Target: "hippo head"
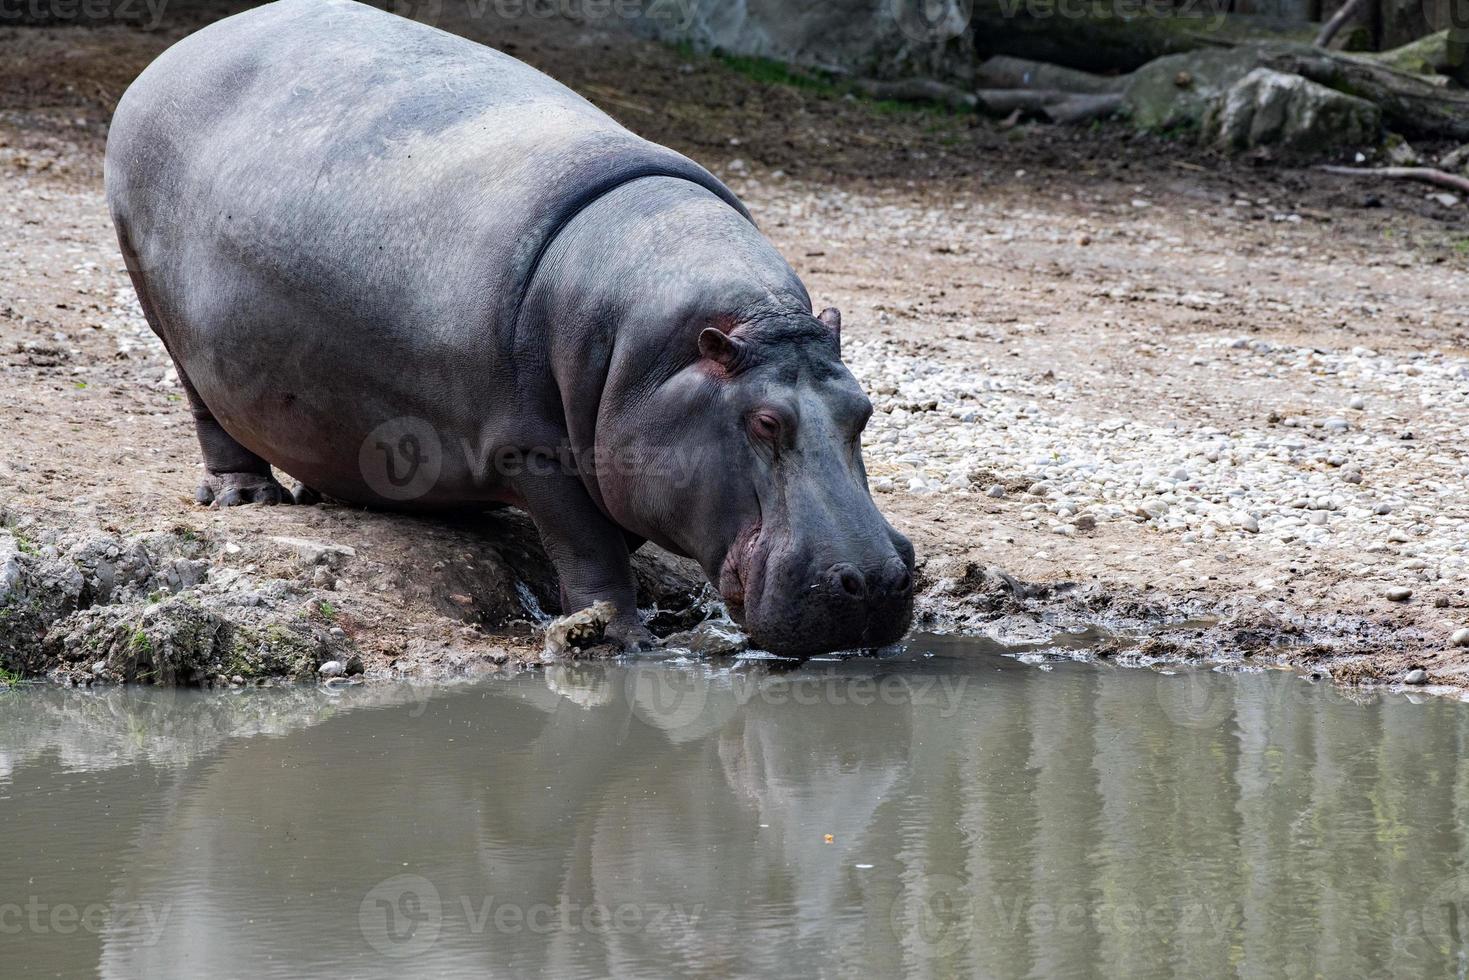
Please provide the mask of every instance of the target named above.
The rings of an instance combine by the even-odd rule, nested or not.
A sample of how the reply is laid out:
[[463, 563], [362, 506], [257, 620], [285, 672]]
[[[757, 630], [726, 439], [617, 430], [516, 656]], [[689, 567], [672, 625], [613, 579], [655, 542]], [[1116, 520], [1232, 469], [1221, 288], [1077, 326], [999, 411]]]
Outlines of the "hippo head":
[[861, 434], [873, 408], [840, 357], [840, 313], [832, 308], [820, 314], [783, 312], [708, 325], [698, 334], [698, 355], [640, 403], [640, 424], [652, 427], [637, 441], [661, 447], [636, 458], [657, 458], [661, 465], [632, 470], [618, 492], [606, 495], [609, 508], [622, 525], [674, 551], [697, 559], [755, 645], [778, 653], [803, 654], [886, 645], [902, 637], [912, 618], [914, 553], [910, 542], [882, 517], [871, 498], [861, 454]]

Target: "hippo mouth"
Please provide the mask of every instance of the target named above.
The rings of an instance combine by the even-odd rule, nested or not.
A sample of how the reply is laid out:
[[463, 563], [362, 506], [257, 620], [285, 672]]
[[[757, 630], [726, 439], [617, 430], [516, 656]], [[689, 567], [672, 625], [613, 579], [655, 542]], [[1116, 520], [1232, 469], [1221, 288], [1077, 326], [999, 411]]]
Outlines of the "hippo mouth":
[[781, 563], [787, 557], [781, 546], [785, 535], [769, 533], [758, 521], [740, 532], [721, 563], [718, 586], [730, 617], [745, 630], [755, 646], [790, 656], [807, 656], [830, 651], [879, 648], [897, 640], [905, 633], [912, 619], [911, 595], [906, 591], [887, 600], [855, 602], [824, 585], [812, 585], [800, 595], [784, 596], [780, 583]]
[[748, 595], [759, 595], [764, 573], [764, 562], [759, 559], [760, 551], [757, 547], [763, 526], [757, 521], [747, 527], [738, 535], [728, 551], [722, 564], [718, 584], [719, 591], [732, 618], [738, 623], [744, 624], [745, 610]]

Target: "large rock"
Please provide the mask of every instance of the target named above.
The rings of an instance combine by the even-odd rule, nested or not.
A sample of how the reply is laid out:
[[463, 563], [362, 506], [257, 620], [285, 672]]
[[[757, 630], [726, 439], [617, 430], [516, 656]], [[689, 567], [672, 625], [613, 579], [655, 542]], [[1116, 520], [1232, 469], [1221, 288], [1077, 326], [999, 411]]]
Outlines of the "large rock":
[[1155, 4], [1140, 16], [1120, 15], [1115, 0], [823, 0], [813, 3], [793, 3], [788, 0], [683, 0], [645, 4], [636, 24], [642, 31], [667, 41], [689, 42], [696, 47], [819, 67], [856, 76], [887, 79], [924, 76], [958, 84], [973, 81], [979, 61], [1002, 54], [1096, 72], [1129, 71], [1163, 55], [1197, 49], [1218, 37], [1236, 40], [1310, 37], [1314, 25], [1239, 15], [1227, 17], [1211, 10], [1164, 10]]
[[1204, 136], [1223, 149], [1242, 150], [1268, 145], [1288, 154], [1319, 155], [1339, 148], [1372, 145], [1378, 141], [1381, 127], [1381, 110], [1373, 103], [1331, 89], [1302, 77], [1258, 67], [1234, 84], [1207, 112], [1204, 121]]
[[827, 0], [821, 3], [795, 4], [779, 0], [684, 0], [680, 3], [648, 4], [636, 24], [641, 30], [666, 41], [691, 42], [695, 47], [812, 66], [861, 76], [892, 77], [919, 75], [966, 80], [972, 76], [975, 61], [969, 0]]
[[1130, 118], [1138, 128], [1153, 131], [1197, 130], [1205, 116], [1227, 91], [1260, 65], [1261, 55], [1255, 47], [1242, 47], [1197, 51], [1158, 58], [1130, 74], [1123, 95]]

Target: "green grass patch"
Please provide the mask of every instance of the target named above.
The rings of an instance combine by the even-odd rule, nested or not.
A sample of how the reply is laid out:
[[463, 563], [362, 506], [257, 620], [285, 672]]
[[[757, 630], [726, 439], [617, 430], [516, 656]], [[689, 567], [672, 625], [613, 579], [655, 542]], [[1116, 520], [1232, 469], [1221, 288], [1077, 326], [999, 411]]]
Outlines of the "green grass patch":
[[22, 679], [20, 675], [4, 667], [0, 667], [0, 688], [10, 688], [18, 686]]

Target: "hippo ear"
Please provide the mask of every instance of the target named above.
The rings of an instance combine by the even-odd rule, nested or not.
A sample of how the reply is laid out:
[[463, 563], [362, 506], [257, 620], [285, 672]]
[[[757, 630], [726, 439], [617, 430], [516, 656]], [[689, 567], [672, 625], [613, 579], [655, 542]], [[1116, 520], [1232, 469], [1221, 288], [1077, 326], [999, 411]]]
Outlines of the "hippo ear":
[[825, 309], [819, 314], [818, 319], [830, 329], [840, 351], [841, 312], [833, 306]]
[[700, 332], [698, 339], [699, 354], [704, 358], [713, 361], [728, 370], [732, 368], [738, 359], [743, 345], [740, 340], [714, 327], [707, 327]]

